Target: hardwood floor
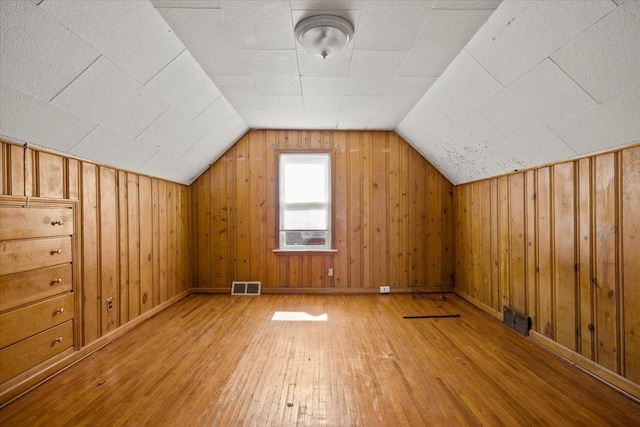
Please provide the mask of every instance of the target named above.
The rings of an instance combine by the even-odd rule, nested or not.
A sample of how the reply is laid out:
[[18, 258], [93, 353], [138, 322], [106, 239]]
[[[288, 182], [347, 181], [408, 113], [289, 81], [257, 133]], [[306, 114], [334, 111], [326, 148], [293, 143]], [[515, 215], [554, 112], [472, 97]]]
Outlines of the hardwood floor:
[[[640, 405], [605, 385], [451, 294], [440, 309], [440, 301], [432, 301], [430, 295], [417, 300], [408, 295], [325, 296], [321, 295], [264, 295], [256, 297], [237, 297], [217, 295], [190, 295], [104, 348], [0, 410], [0, 426], [68, 425], [271, 426], [460, 426], [473, 425], [506, 426], [638, 425]], [[402, 319], [406, 315], [457, 314], [458, 318]], [[284, 317], [298, 315], [315, 321], [271, 320], [277, 311]]]

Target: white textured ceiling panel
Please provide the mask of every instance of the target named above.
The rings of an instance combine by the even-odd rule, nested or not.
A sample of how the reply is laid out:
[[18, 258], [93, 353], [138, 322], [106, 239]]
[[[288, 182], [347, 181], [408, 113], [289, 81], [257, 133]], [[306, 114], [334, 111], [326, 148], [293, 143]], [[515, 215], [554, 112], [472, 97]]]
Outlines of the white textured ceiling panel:
[[437, 77], [441, 75], [447, 67], [493, 12], [492, 10], [432, 10], [401, 68], [398, 73], [404, 76], [414, 76]]
[[20, 90], [48, 101], [55, 96], [101, 55], [85, 42], [31, 2], [23, 1], [0, 1], [0, 35], [1, 39], [0, 60], [0, 81]]
[[158, 72], [184, 49], [183, 45], [160, 15], [154, 10], [153, 5], [146, 1], [86, 1], [64, 0], [46, 0], [39, 6], [96, 49], [139, 82], [144, 84]]
[[427, 97], [437, 108], [453, 121], [461, 119], [469, 112], [476, 108], [503, 88], [501, 84], [468, 54], [463, 51], [450, 65], [446, 74], [436, 81], [429, 91]]
[[466, 50], [488, 70], [502, 85], [508, 85], [615, 8], [615, 4], [608, 0], [598, 1], [565, 0], [561, 1], [507, 1], [494, 13], [468, 44]]
[[137, 170], [140, 173], [163, 178], [172, 181], [180, 183], [191, 183], [199, 174], [197, 171], [201, 168], [184, 160], [173, 156], [162, 151], [158, 151], [155, 155]]
[[555, 134], [546, 127], [538, 131], [508, 143], [493, 150], [490, 154], [498, 165], [502, 166], [502, 170], [512, 171], [555, 162], [569, 158], [576, 157], [577, 153], [566, 144]]
[[549, 125], [550, 129], [554, 132], [580, 155], [588, 154], [599, 151], [640, 141], [640, 89], [630, 93], [560, 122]]
[[196, 62], [189, 52], [185, 50], [175, 59], [149, 81], [145, 86], [190, 120], [194, 118], [219, 97], [221, 93]]
[[[69, 152], [74, 146], [91, 160], [127, 169], [137, 167], [152, 150], [158, 150], [137, 171], [188, 184], [235, 141], [246, 128], [395, 129], [456, 184], [639, 141], [637, 107], [640, 20], [637, 1], [451, 0], [328, 0], [210, 0], [0, 1], [2, 25], [0, 36], [0, 75], [3, 99], [11, 99], [9, 106], [0, 105], [0, 120], [4, 137]], [[343, 51], [324, 60], [311, 55], [294, 40], [294, 26], [302, 19], [320, 12], [345, 16], [355, 27], [354, 39]], [[126, 161], [112, 154], [111, 147], [124, 154], [129, 144], [132, 150]]]
[[539, 64], [519, 79], [498, 93], [477, 109], [484, 116], [506, 136], [512, 140], [525, 135], [539, 128], [579, 113], [598, 104], [548, 58]]
[[191, 122], [173, 108], [170, 108], [148, 127], [137, 139], [151, 146], [156, 147], [169, 154], [178, 157], [184, 153], [196, 143], [206, 132], [200, 127]]
[[136, 137], [163, 113], [169, 107], [166, 103], [108, 60], [103, 55], [58, 95], [53, 99], [52, 103], [66, 109], [132, 137]]
[[385, 111], [404, 111], [403, 117], [413, 107], [422, 96], [433, 84], [437, 79], [433, 77], [412, 77], [396, 76], [385, 95], [380, 107], [380, 114], [384, 114]]
[[220, 1], [224, 14], [240, 49], [261, 50], [295, 49], [294, 35], [292, 31], [291, 12], [289, 2], [285, 1]]
[[119, 164], [122, 168], [135, 171], [156, 154], [158, 150], [152, 147], [106, 127], [104, 126], [99, 126], [70, 150], [70, 153], [80, 157], [89, 159], [98, 156], [103, 163], [112, 164]]
[[81, 140], [95, 128], [97, 124], [71, 112], [51, 104], [41, 99], [0, 83], [0, 135], [12, 141], [29, 143], [62, 151], [67, 151]]
[[[355, 44], [356, 49], [383, 51], [397, 50], [406, 51], [410, 49], [413, 44], [417, 34], [421, 29], [433, 3], [432, 1], [377, 1], [363, 3], [358, 24], [358, 37]], [[396, 25], [402, 21], [402, 25]]]
[[[640, 61], [638, 57], [640, 53], [640, 1], [629, 1], [585, 31], [552, 55], [552, 59], [574, 80], [586, 91], [599, 102], [602, 103], [640, 87]], [[618, 39], [618, 43], [611, 42]]]

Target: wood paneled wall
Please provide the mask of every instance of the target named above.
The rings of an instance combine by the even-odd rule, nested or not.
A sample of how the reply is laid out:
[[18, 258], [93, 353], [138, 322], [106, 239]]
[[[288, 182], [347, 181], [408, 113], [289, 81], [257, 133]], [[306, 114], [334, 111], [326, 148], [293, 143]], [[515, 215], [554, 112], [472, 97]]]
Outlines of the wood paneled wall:
[[[195, 288], [229, 289], [233, 280], [261, 280], [263, 288], [318, 290], [337, 292], [377, 292], [382, 284], [393, 288], [422, 287], [451, 287], [453, 283], [453, 186], [433, 166], [394, 132], [336, 131], [256, 131], [248, 133], [191, 185], [192, 197]], [[334, 254], [301, 254], [277, 255], [273, 251], [277, 246], [276, 202], [277, 178], [277, 153], [278, 149], [332, 149], [334, 207]], [[328, 277], [328, 267], [334, 267], [334, 277]]]
[[[81, 224], [77, 227], [81, 240], [81, 247], [75, 248], [76, 258], [81, 264], [81, 277], [74, 278], [76, 285], [81, 287], [83, 302], [80, 310], [82, 326], [81, 346], [87, 345], [184, 291], [188, 290], [191, 282], [190, 249], [190, 192], [186, 186], [148, 177], [13, 144], [0, 142], [1, 153], [0, 170], [0, 190], [3, 195], [28, 196], [79, 201]], [[114, 309], [108, 313], [106, 305], [106, 298], [113, 298]]]
[[496, 312], [501, 312], [504, 304], [531, 316], [533, 330], [561, 346], [635, 383], [640, 383], [640, 145], [622, 150], [460, 186], [455, 188], [456, 255], [455, 289], [475, 302]]

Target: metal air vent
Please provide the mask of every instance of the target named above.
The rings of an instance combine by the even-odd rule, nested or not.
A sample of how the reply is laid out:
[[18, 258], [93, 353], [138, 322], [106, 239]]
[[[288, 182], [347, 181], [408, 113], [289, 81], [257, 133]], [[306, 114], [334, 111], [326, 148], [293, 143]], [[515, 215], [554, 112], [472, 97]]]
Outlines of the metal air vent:
[[232, 284], [231, 295], [260, 295], [261, 291], [261, 281], [233, 281]]

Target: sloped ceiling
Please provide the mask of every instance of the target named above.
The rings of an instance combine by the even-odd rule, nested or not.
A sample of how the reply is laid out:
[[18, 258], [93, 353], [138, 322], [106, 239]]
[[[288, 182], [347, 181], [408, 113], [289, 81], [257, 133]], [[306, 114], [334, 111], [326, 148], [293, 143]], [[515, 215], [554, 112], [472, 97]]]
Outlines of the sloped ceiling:
[[[460, 0], [416, 1], [338, 0], [231, 1], [195, 0], [128, 0], [122, 1], [0, 0], [0, 137], [37, 145], [102, 163], [187, 184], [191, 182], [250, 128], [339, 129], [395, 129], [453, 182], [457, 184], [640, 141], [640, 2], [634, 0], [536, 1]], [[295, 23], [318, 12], [341, 15], [353, 22], [356, 32], [353, 42], [342, 52], [325, 60], [311, 56], [293, 40]]]

